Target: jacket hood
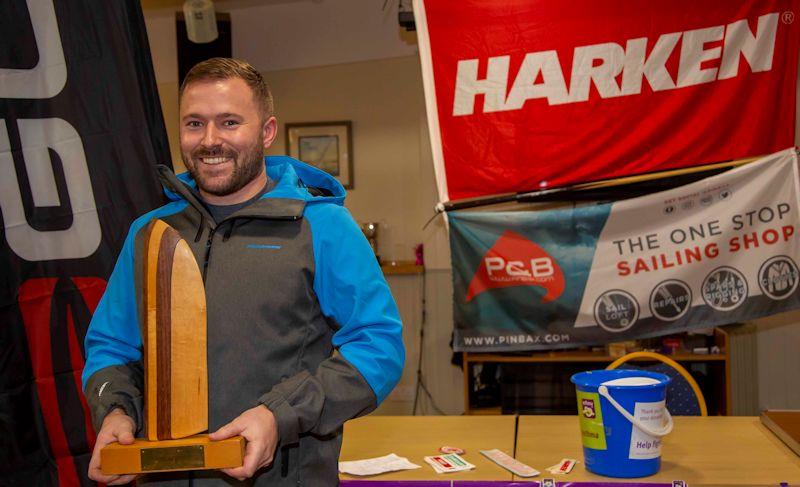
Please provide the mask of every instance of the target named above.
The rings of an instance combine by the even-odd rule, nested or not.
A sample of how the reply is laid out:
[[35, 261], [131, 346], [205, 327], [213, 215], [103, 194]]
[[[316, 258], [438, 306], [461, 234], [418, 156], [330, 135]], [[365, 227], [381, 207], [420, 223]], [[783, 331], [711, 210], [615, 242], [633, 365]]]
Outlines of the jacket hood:
[[[268, 156], [264, 158], [268, 177], [275, 183], [274, 187], [262, 196], [262, 198], [279, 198], [300, 200], [310, 204], [321, 202], [333, 203], [343, 206], [346, 193], [344, 188], [339, 181], [329, 174], [317, 168], [287, 156]], [[172, 201], [183, 200], [187, 198], [178, 189], [165, 184], [164, 190], [167, 197]], [[196, 191], [197, 185], [188, 171], [177, 175], [177, 179]], [[162, 176], [165, 170], [161, 170]]]

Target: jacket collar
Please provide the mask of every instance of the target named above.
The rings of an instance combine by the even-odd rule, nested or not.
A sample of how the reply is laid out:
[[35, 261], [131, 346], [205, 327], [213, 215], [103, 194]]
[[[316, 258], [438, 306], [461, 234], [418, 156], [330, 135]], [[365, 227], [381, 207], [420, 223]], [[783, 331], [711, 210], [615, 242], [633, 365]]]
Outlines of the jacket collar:
[[[276, 186], [262, 196], [259, 200], [236, 212], [226, 219], [241, 218], [252, 218], [282, 220], [297, 220], [302, 218], [306, 203], [305, 199], [298, 198], [303, 192], [308, 193], [304, 186], [301, 192], [291, 188], [301, 183], [293, 171], [278, 180]], [[216, 222], [200, 199], [195, 181], [189, 177], [187, 173], [176, 176], [170, 168], [164, 165], [158, 165], [157, 170], [162, 184], [170, 200], [184, 200], [197, 210], [212, 228], [216, 227]]]

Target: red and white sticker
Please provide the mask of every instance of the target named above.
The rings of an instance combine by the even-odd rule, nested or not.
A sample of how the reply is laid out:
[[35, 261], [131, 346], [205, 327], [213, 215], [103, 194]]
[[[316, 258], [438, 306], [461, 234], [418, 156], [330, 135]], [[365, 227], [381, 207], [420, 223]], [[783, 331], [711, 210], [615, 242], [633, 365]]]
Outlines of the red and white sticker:
[[567, 474], [571, 472], [578, 460], [564, 458], [559, 463], [547, 468], [548, 471], [552, 474]]
[[437, 473], [448, 473], [474, 469], [475, 466], [466, 461], [457, 454], [453, 453], [448, 453], [448, 454], [433, 456], [428, 456], [424, 457], [424, 461], [430, 465]]

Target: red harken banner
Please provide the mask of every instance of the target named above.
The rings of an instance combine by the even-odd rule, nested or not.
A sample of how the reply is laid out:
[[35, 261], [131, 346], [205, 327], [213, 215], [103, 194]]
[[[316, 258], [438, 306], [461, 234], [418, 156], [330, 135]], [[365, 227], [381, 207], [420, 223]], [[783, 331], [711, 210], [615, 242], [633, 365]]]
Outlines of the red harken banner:
[[434, 159], [441, 201], [512, 192], [528, 191], [773, 153], [794, 144], [798, 46], [800, 35], [800, 0], [671, 0], [667, 1], [609, 0], [502, 0], [414, 0]]

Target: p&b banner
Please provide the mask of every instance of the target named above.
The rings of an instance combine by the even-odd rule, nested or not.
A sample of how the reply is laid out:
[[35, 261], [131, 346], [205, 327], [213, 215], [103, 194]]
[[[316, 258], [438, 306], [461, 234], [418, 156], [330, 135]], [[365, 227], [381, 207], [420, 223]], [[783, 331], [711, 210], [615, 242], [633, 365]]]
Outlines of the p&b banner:
[[798, 49], [800, 42], [800, 0], [573, 0], [567, 3], [550, 0], [414, 0], [414, 6], [434, 163], [441, 201], [535, 190], [769, 154], [794, 144]]
[[7, 0], [0, 4], [0, 233], [0, 462], [0, 485], [93, 485], [86, 475], [95, 437], [81, 389], [80, 375], [84, 364], [83, 342], [88, 324], [104, 290], [131, 220], [162, 202], [153, 167], [157, 163], [170, 163], [168, 144], [155, 83], [140, 3], [136, 0], [91, 2], [76, 0]]
[[675, 189], [618, 202], [536, 212], [449, 212], [454, 285], [455, 351], [514, 351], [572, 347], [656, 336], [750, 320], [800, 307], [799, 232], [800, 183], [797, 152], [791, 148], [735, 169]]

